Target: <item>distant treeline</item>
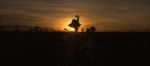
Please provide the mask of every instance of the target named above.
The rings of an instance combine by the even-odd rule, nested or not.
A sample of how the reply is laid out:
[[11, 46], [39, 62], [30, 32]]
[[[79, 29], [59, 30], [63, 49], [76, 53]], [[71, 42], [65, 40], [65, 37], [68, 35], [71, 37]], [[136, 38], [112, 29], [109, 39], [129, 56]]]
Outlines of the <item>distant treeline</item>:
[[[42, 27], [38, 25], [34, 26], [20, 25], [2, 25], [4, 26], [0, 26], [0, 32], [70, 32], [66, 29], [62, 30], [57, 30], [53, 28], [47, 27]], [[97, 32], [95, 27], [93, 26], [87, 28], [86, 29], [82, 28], [80, 29], [82, 33], [83, 32]], [[131, 30], [133, 31], [129, 30], [131, 31], [100, 31], [103, 32], [150, 32], [149, 30], [138, 31], [134, 30], [136, 31]]]
[[32, 26], [20, 25], [6, 25], [4, 26], [0, 26], [0, 32], [57, 32], [59, 31], [52, 28], [48, 27], [41, 27], [37, 25], [36, 26]]
[[[3, 26], [0, 26], [0, 32], [70, 32], [70, 31], [66, 29], [62, 30], [57, 30], [53, 28], [47, 27], [42, 27], [38, 25], [34, 26], [18, 25], [7, 25]], [[96, 28], [91, 26], [91, 27], [84, 29], [82, 27], [81, 32], [96, 32]], [[72, 31], [71, 30], [71, 32], [72, 32]]]

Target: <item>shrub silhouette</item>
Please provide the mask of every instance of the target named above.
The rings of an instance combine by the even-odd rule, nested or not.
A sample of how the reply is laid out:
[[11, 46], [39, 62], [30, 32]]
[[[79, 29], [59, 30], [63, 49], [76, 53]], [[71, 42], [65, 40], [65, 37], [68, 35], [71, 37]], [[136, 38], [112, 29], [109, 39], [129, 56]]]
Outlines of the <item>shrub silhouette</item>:
[[91, 28], [86, 28], [86, 32], [96, 32], [96, 28], [93, 26], [89, 27]]
[[92, 31], [88, 28], [86, 28], [86, 32], [90, 32]]
[[77, 32], [81, 24], [79, 23], [79, 19], [80, 19], [79, 15], [74, 16], [77, 18], [75, 19], [73, 19], [71, 23], [72, 24], [67, 25], [70, 27], [75, 29], [75, 32]]
[[85, 32], [84, 28], [81, 28], [81, 32]]
[[90, 28], [91, 32], [95, 32], [96, 30], [97, 29], [93, 26], [91, 27]]

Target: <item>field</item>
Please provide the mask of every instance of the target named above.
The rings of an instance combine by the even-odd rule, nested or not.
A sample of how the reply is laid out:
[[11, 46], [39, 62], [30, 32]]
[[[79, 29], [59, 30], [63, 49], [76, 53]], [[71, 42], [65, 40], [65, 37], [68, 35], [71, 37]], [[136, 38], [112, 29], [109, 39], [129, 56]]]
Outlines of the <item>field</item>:
[[[123, 65], [128, 66], [131, 64], [144, 64], [147, 62], [142, 63], [138, 63], [143, 61], [148, 57], [149, 52], [148, 50], [150, 42], [150, 33], [144, 32], [100, 32], [90, 33], [86, 33], [60, 32], [1, 32], [0, 35], [0, 56], [15, 56], [28, 57], [29, 61], [36, 61], [40, 62], [43, 61], [47, 61], [44, 63], [46, 63], [53, 66], [100, 66], [113, 65], [117, 65], [121, 66]], [[40, 59], [47, 59], [45, 60], [38, 60]]]

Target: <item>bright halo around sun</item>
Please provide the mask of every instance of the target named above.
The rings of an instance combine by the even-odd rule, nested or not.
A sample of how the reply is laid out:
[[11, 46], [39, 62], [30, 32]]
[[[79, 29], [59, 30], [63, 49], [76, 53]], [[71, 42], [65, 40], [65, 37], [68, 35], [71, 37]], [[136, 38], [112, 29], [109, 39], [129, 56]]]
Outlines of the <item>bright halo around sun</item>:
[[66, 29], [71, 32], [75, 31], [75, 29], [68, 26], [67, 25]]

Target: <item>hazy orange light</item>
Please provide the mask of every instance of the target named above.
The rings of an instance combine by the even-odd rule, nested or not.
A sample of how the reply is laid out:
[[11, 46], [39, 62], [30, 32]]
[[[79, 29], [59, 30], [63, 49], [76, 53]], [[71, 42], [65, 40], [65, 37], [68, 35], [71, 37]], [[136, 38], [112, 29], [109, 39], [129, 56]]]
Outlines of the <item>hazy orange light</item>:
[[[59, 22], [56, 24], [57, 25], [53, 27], [56, 28], [60, 30], [64, 31], [65, 27], [68, 31], [72, 31], [70, 32], [75, 31], [75, 29], [68, 26], [71, 22], [72, 20], [73, 18], [74, 20], [74, 16], [68, 16], [70, 17], [66, 17], [59, 19], [56, 20], [55, 18], [55, 22]], [[83, 17], [82, 16], [80, 20], [81, 26], [80, 28], [86, 28], [86, 26], [84, 26], [88, 24], [87, 20]], [[77, 31], [80, 32], [82, 30], [80, 29]]]
[[69, 31], [75, 31], [75, 29], [68, 26], [66, 27], [65, 28]]

